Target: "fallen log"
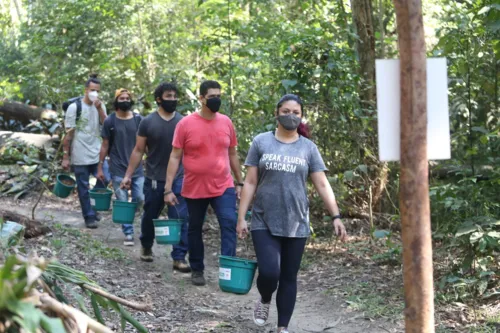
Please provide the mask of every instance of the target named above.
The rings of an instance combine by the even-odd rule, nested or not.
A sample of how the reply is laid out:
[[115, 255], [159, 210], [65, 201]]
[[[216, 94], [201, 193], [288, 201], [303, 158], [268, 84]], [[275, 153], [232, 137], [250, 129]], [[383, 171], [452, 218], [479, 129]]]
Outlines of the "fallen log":
[[23, 142], [29, 145], [33, 145], [40, 148], [45, 147], [43, 148], [48, 148], [53, 147], [56, 143], [60, 141], [60, 139], [57, 135], [51, 136], [47, 134], [39, 134], [18, 132], [4, 131], [0, 131], [0, 147], [2, 147], [10, 140], [18, 140]]
[[46, 109], [39, 107], [11, 101], [4, 99], [0, 100], [0, 115], [5, 118], [18, 120], [24, 125], [28, 125], [31, 120], [52, 119], [57, 118], [57, 112], [52, 110]]
[[0, 210], [0, 217], [5, 221], [10, 221], [18, 223], [23, 225], [26, 229], [25, 228], [24, 238], [32, 238], [40, 236], [50, 232], [50, 228], [44, 225], [40, 222], [10, 211]]
[[493, 165], [477, 165], [474, 170], [474, 173], [470, 166], [443, 166], [437, 165], [429, 169], [429, 177], [436, 179], [445, 179], [452, 178], [457, 176], [466, 177], [472, 177], [477, 176], [478, 180], [488, 180], [490, 176], [494, 173], [495, 169]]

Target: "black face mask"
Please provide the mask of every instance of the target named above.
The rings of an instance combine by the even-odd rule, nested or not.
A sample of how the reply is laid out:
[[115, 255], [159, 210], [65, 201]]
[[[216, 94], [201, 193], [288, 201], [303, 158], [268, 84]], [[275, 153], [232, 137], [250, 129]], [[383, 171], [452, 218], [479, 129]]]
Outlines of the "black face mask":
[[160, 104], [164, 111], [168, 113], [173, 113], [176, 109], [177, 104], [177, 100], [162, 100]]
[[206, 106], [214, 113], [219, 111], [221, 104], [221, 100], [219, 97], [215, 97], [213, 98], [207, 99]]
[[291, 131], [297, 129], [301, 122], [301, 118], [297, 116], [294, 114], [287, 114], [285, 115], [279, 115], [277, 119], [280, 124], [287, 130]]
[[129, 111], [132, 107], [132, 102], [130, 101], [117, 101], [115, 104], [116, 109], [117, 109], [127, 112], [125, 111]]

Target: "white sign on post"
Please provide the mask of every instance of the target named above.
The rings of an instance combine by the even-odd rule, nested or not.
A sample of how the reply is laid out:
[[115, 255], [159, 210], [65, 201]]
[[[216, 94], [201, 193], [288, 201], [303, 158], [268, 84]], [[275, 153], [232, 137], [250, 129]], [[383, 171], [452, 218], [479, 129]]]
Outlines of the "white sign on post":
[[[396, 60], [376, 60], [377, 107], [378, 113], [378, 125], [379, 159], [383, 161], [400, 161], [400, 95], [400, 61]], [[448, 101], [447, 73], [446, 58], [433, 58], [427, 60], [427, 154], [429, 160], [447, 159], [451, 158]]]

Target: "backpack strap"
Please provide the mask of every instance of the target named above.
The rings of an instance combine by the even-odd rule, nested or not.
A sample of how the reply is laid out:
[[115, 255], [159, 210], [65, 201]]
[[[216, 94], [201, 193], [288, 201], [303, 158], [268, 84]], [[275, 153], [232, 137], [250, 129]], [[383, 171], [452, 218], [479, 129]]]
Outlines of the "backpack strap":
[[108, 149], [108, 156], [110, 155], [112, 146], [114, 141], [115, 131], [115, 127], [116, 113], [114, 112], [109, 116], [110, 126], [109, 133], [110, 133]]
[[[109, 116], [110, 120], [110, 128], [109, 132], [110, 132], [109, 142], [108, 151], [108, 155], [110, 154], [112, 145], [113, 145], [115, 133], [116, 132], [115, 127], [116, 117], [116, 113], [114, 112]], [[137, 131], [140, 123], [142, 119], [143, 118], [139, 115], [134, 113], [134, 119], [136, 126], [136, 133]]]
[[79, 98], [75, 101], [77, 109], [76, 110], [76, 117], [75, 124], [77, 124], [81, 116], [82, 110], [82, 102], [81, 98]]

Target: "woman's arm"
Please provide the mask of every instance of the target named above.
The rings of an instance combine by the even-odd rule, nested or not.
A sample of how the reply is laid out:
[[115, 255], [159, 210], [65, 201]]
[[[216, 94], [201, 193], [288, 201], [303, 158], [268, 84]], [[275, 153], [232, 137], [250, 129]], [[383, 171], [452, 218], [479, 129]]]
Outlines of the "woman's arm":
[[[331, 216], [335, 216], [340, 215], [339, 209], [332, 189], [330, 184], [324, 172], [315, 172], [310, 174], [313, 183], [316, 189], [323, 201]], [[347, 234], [344, 226], [339, 218], [334, 218], [333, 223], [337, 236], [343, 241], [345, 241], [347, 237]]]
[[255, 194], [257, 188], [258, 176], [258, 167], [253, 166], [249, 166], [247, 169], [247, 173], [241, 195], [238, 214], [238, 220], [237, 231], [240, 238], [244, 237], [248, 232], [247, 221], [246, 223], [245, 217], [246, 213]]

